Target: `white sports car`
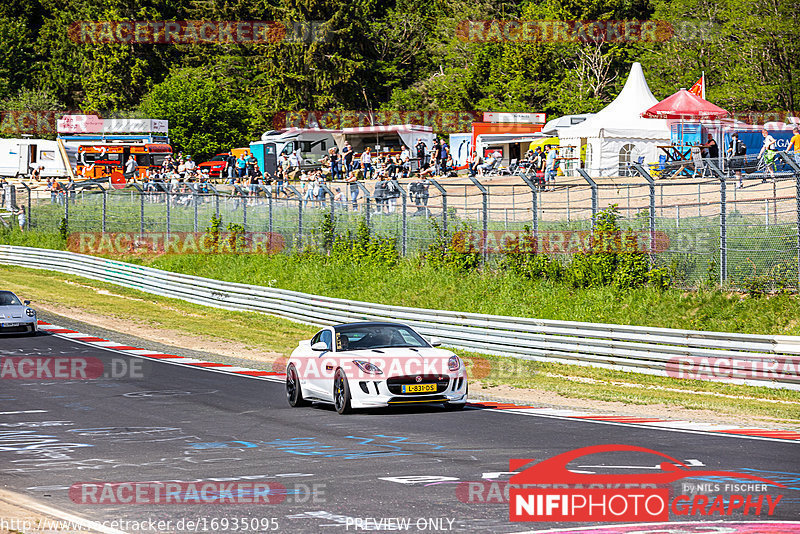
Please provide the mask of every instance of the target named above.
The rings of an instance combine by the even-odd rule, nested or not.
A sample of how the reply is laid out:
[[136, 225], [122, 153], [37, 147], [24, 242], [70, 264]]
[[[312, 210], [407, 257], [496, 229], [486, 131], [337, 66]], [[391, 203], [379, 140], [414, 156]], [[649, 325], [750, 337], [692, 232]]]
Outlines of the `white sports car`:
[[447, 409], [461, 409], [466, 405], [468, 388], [466, 368], [460, 358], [448, 350], [434, 348], [440, 344], [433, 337], [429, 342], [409, 326], [402, 324], [378, 322], [364, 322], [337, 325], [321, 329], [311, 340], [301, 341], [288, 360], [286, 371], [286, 390], [290, 406], [301, 406], [313, 402], [333, 403], [338, 413], [343, 414], [355, 409], [405, 404], [442, 403]]
[[36, 311], [29, 307], [30, 301], [27, 300], [23, 302], [13, 293], [9, 291], [0, 291], [0, 333], [27, 333], [33, 335], [37, 332], [38, 326]]

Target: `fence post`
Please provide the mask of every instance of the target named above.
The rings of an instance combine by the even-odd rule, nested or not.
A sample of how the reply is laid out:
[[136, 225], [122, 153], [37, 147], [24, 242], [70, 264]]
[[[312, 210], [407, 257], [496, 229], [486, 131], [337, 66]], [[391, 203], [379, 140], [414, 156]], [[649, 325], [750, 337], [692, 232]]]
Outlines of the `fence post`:
[[[371, 196], [369, 191], [364, 184], [359, 181], [355, 182], [359, 189], [364, 195], [365, 199], [365, 205], [366, 209], [365, 214], [365, 223], [368, 229], [370, 227], [371, 213]], [[357, 200], [356, 202], [356, 209], [357, 207]]]
[[407, 205], [407, 192], [399, 183], [396, 179], [391, 180], [401, 194], [402, 204], [401, 210], [402, 218], [402, 255], [406, 256], [407, 252], [408, 230]]
[[721, 240], [720, 247], [720, 284], [723, 285], [727, 278], [727, 226], [726, 203], [726, 183], [723, 177], [720, 181], [720, 199], [721, 205], [720, 210], [720, 236]]
[[727, 187], [725, 174], [717, 166], [712, 159], [707, 162], [707, 163], [712, 172], [720, 181], [720, 285], [724, 285], [727, 280]]
[[590, 186], [591, 190], [591, 223], [592, 234], [594, 229], [596, 221], [596, 217], [598, 209], [598, 188], [596, 182], [591, 178], [587, 172], [583, 169], [578, 168], [576, 170], [584, 179]]
[[25, 182], [21, 182], [21, 184], [27, 191], [27, 217], [28, 219], [27, 224], [29, 229], [33, 227], [33, 219], [31, 196], [32, 192], [30, 188]]
[[532, 211], [533, 217], [532, 219], [534, 236], [538, 235], [538, 209], [537, 186], [530, 178], [526, 173], [520, 173], [519, 175], [530, 189], [532, 196]]
[[171, 231], [171, 184], [167, 185], [166, 198], [166, 238], [168, 241]]
[[292, 185], [287, 182], [284, 186], [294, 193], [297, 199], [298, 203], [298, 242], [302, 247], [303, 237], [303, 199], [301, 193]]
[[65, 200], [64, 207], [64, 215], [65, 225], [68, 230], [69, 226], [69, 191], [66, 191], [64, 195]]
[[107, 216], [107, 191], [105, 188], [101, 188], [102, 190], [102, 232], [104, 233], [106, 232]]
[[481, 240], [483, 252], [482, 260], [485, 265], [488, 258], [488, 249], [487, 245], [488, 233], [488, 189], [473, 176], [469, 176], [470, 179], [480, 191], [482, 195], [483, 227], [483, 235]]
[[[139, 212], [140, 218], [139, 231], [140, 235], [144, 233], [144, 196], [143, 191], [137, 184], [131, 183], [129, 185], [137, 190], [139, 194], [140, 202], [140, 214]], [[131, 191], [132, 196], [134, 191]]]
[[193, 212], [193, 228], [195, 233], [199, 232], [198, 231], [198, 195], [196, 190], [192, 186], [192, 190]]
[[442, 222], [444, 235], [447, 235], [448, 227], [447, 199], [447, 193], [444, 187], [439, 184], [435, 179], [429, 178], [428, 181], [434, 185], [439, 191], [442, 197], [442, 214], [443, 220]]
[[[655, 219], [655, 181], [645, 169], [642, 165], [637, 163], [633, 165], [633, 167], [637, 173], [647, 180], [649, 188], [649, 253], [648, 255], [651, 269], [653, 267], [654, 259]], [[663, 217], [663, 184], [660, 189], [662, 215]]]
[[794, 174], [796, 185], [796, 228], [797, 266], [798, 286], [798, 290], [800, 290], [800, 167], [786, 152], [779, 152], [778, 154], [792, 170]]

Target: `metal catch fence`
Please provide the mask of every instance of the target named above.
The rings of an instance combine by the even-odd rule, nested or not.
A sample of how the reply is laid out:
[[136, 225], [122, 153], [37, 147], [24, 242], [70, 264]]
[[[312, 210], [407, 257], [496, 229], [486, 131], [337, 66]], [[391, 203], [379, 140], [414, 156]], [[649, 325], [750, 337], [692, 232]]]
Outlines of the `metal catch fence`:
[[692, 287], [713, 283], [732, 288], [746, 288], [755, 284], [767, 289], [800, 289], [800, 168], [790, 155], [782, 153], [772, 168], [727, 165], [722, 170], [711, 162], [700, 172], [682, 178], [658, 179], [641, 165], [631, 165], [631, 176], [599, 180], [577, 169], [578, 176], [560, 176], [548, 184], [538, 183], [533, 175], [497, 176], [482, 180], [466, 177], [401, 183], [394, 181], [394, 196], [378, 196], [362, 183], [329, 183], [316, 192], [310, 184], [264, 185], [249, 188], [190, 183], [144, 191], [138, 185], [121, 190], [99, 187], [58, 194], [33, 190], [25, 183], [17, 189], [17, 205], [27, 205], [29, 227], [54, 232], [65, 220], [68, 232], [204, 233], [214, 215], [221, 217], [224, 225], [239, 224], [245, 232], [263, 232], [278, 236], [286, 249], [302, 248], [319, 241], [325, 219], [332, 214], [335, 234], [354, 233], [363, 221], [374, 234], [395, 239], [402, 256], [423, 253], [440, 235], [463, 231], [479, 238], [475, 249], [483, 252], [484, 261], [492, 262], [502, 250], [502, 244], [525, 230], [535, 233], [540, 252], [558, 256], [566, 262], [587, 243], [599, 211], [617, 205], [620, 228], [634, 232], [655, 267], [669, 267], [679, 286]]

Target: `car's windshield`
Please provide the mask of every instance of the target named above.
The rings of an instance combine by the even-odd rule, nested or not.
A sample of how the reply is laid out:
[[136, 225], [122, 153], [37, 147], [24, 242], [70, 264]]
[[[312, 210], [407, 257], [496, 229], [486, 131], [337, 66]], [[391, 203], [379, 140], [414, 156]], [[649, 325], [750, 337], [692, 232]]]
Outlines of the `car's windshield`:
[[228, 155], [217, 155], [213, 157], [208, 161], [226, 161], [228, 157]]
[[402, 325], [388, 325], [348, 325], [336, 327], [336, 345], [337, 351], [346, 351], [395, 347], [429, 347], [428, 343], [420, 336], [410, 328]]
[[20, 301], [13, 293], [6, 291], [0, 291], [0, 306], [7, 306], [14, 305], [18, 306], [21, 305]]

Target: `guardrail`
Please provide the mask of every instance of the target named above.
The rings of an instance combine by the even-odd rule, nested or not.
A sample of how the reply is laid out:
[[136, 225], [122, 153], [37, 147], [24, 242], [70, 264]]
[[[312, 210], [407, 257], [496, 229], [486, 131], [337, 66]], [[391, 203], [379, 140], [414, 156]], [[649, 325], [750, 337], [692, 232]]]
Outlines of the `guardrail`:
[[403, 307], [339, 299], [273, 288], [228, 282], [160, 270], [139, 265], [63, 251], [0, 245], [0, 263], [73, 274], [155, 294], [219, 308], [267, 313], [314, 325], [323, 325], [364, 320], [384, 320], [401, 321], [413, 326], [425, 335], [438, 337], [448, 346], [480, 352], [528, 359], [599, 367], [681, 378], [705, 378], [734, 383], [800, 390], [800, 336], [762, 335], [695, 331], [623, 325], [560, 321]]

